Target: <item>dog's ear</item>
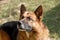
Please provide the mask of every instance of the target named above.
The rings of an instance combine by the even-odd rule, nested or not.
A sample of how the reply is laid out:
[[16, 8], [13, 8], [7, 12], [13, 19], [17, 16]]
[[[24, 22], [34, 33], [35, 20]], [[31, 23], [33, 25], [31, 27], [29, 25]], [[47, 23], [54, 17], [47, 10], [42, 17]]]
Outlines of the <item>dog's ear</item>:
[[41, 19], [43, 10], [41, 4], [34, 12], [39, 20]]
[[23, 14], [26, 10], [26, 6], [25, 8], [24, 4], [21, 4], [20, 11], [20, 20]]

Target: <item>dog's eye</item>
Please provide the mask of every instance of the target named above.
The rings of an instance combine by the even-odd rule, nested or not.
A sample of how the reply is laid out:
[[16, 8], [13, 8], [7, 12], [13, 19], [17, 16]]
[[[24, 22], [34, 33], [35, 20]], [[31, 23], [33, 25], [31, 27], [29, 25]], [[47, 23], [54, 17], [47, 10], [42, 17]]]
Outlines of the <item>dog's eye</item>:
[[29, 17], [26, 18], [29, 20], [31, 20], [31, 18]]
[[22, 20], [24, 17], [25, 16], [22, 16]]
[[29, 14], [28, 12], [27, 15]]

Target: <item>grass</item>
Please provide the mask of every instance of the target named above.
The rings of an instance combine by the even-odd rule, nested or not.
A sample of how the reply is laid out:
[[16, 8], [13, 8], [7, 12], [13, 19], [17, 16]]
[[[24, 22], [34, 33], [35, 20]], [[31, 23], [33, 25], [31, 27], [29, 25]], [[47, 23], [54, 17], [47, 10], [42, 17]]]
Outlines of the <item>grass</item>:
[[1, 24], [7, 21], [18, 20], [19, 20], [19, 14], [21, 13], [17, 12], [19, 9], [20, 8], [19, 5], [23, 3], [26, 5], [27, 9], [28, 10], [33, 11], [40, 5], [44, 6], [43, 7], [43, 14], [44, 12], [43, 16], [44, 14], [43, 22], [46, 24], [50, 31], [51, 37], [55, 39], [53, 40], [58, 40], [56, 39], [60, 38], [60, 28], [59, 30], [60, 26], [60, 0], [8, 0], [7, 3], [0, 3], [0, 24]]
[[60, 10], [59, 12], [60, 8], [60, 4], [58, 5], [47, 12], [46, 13], [44, 17], [44, 20], [43, 20], [46, 24], [50, 30], [51, 36], [51, 37], [56, 38], [60, 38], [60, 31], [59, 33], [60, 29], [59, 30], [60, 26]]

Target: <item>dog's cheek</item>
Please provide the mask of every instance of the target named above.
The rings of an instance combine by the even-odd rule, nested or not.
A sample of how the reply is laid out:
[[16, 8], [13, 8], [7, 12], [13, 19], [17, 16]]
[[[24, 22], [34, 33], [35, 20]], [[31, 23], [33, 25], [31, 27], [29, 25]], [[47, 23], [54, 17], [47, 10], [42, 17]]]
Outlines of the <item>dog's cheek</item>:
[[34, 22], [33, 24], [32, 22], [33, 28], [37, 29], [41, 26], [36, 22]]
[[34, 26], [32, 24], [32, 21], [30, 21], [27, 23], [31, 26], [30, 27]]

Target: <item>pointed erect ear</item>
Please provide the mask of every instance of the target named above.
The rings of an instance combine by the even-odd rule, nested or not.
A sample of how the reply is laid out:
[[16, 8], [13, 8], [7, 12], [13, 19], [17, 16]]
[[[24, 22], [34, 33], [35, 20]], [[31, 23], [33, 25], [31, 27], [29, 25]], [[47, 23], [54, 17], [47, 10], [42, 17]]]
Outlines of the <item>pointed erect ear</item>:
[[20, 12], [23, 14], [26, 10], [25, 6], [23, 5], [25, 4], [21, 4]]
[[41, 19], [42, 14], [43, 10], [41, 4], [34, 12], [39, 20]]
[[22, 16], [26, 10], [25, 6], [23, 5], [25, 4], [21, 4], [20, 11], [20, 18], [21, 20]]

